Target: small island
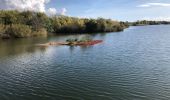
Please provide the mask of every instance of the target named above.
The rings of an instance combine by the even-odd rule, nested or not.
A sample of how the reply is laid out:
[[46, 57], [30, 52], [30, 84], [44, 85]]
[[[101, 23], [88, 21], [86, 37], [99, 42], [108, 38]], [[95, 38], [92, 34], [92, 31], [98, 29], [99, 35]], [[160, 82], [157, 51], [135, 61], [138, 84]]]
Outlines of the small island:
[[88, 38], [86, 39], [80, 39], [80, 40], [76, 38], [77, 39], [68, 39], [64, 42], [50, 42], [43, 44], [38, 44], [38, 46], [58, 46], [62, 45], [73, 46], [90, 46], [101, 43], [104, 41], [102, 40], [93, 40]]

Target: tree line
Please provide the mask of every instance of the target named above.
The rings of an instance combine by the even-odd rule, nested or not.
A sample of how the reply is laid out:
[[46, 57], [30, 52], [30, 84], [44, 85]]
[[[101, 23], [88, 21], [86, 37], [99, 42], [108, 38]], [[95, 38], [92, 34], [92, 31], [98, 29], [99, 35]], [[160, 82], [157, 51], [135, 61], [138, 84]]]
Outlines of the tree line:
[[165, 24], [163, 25], [170, 24], [170, 21], [156, 21], [142, 20], [140, 21], [139, 19], [138, 21], [129, 23], [129, 25], [136, 26], [149, 25], [158, 25]]
[[0, 10], [0, 36], [6, 38], [14, 37], [15, 38], [31, 37], [38, 36], [47, 36], [48, 33], [69, 33], [67, 34], [76, 33], [84, 33], [103, 32], [115, 32], [122, 31], [129, 26], [127, 25], [129, 24], [122, 22], [114, 21], [110, 19], [105, 19], [101, 18], [95, 19], [79, 18], [64, 16], [48, 16], [44, 13], [37, 12], [27, 11], [20, 12], [16, 10]]

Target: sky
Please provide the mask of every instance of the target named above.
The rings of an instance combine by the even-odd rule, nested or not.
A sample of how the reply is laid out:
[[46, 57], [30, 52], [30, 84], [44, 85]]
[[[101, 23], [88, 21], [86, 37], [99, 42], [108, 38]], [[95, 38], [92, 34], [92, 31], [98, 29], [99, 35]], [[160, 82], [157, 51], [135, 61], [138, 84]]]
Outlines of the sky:
[[63, 15], [76, 17], [85, 18], [96, 18], [100, 17], [113, 19], [114, 20], [124, 21], [128, 21], [145, 20], [143, 19], [150, 20], [166, 20], [170, 21], [170, 0], [0, 0], [0, 9], [11, 10], [12, 10], [16, 9], [21, 11], [25, 10], [29, 10], [48, 13], [46, 14], [51, 15], [55, 15], [55, 14], [59, 15]]

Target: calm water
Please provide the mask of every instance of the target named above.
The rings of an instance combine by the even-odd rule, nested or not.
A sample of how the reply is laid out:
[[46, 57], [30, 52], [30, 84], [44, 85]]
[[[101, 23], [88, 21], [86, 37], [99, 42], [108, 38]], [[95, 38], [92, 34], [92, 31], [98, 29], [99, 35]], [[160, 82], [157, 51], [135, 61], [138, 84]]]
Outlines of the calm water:
[[83, 37], [83, 35], [58, 36], [46, 38], [24, 39], [0, 41], [0, 100], [169, 100], [170, 98], [170, 26], [159, 25], [161, 26], [147, 26], [131, 27], [123, 32], [104, 34], [100, 34], [90, 35], [94, 39], [101, 39], [105, 41], [101, 44], [89, 47], [75, 47], [61, 46], [44, 48], [46, 47], [36, 47], [35, 44], [40, 43], [45, 43], [49, 41], [63, 41], [70, 37]]

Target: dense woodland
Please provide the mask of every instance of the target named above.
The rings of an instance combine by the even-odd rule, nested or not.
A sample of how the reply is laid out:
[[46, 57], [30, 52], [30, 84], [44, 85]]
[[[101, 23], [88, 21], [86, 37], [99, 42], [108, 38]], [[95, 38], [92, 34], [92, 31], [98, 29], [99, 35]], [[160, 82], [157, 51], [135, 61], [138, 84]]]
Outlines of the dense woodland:
[[82, 33], [86, 33], [105, 32], [115, 32], [122, 31], [126, 28], [130, 26], [151, 25], [170, 24], [170, 22], [164, 21], [149, 21], [145, 20], [133, 22], [122, 22], [114, 21], [110, 19], [105, 19], [101, 18], [95, 19], [79, 18], [64, 16], [48, 16], [44, 13], [28, 11], [21, 12], [14, 10], [0, 10], [0, 38], [21, 38], [28, 37], [47, 36], [49, 32], [50, 33], [63, 34]]
[[124, 31], [122, 30], [128, 27], [128, 24], [123, 22], [114, 21], [110, 19], [105, 19], [101, 18], [95, 19], [88, 19], [78, 18], [63, 16], [48, 16], [44, 13], [27, 11], [21, 12], [15, 10], [9, 11], [5, 10], [1, 10], [0, 13], [0, 37], [7, 38], [21, 38], [28, 37], [43, 36], [47, 36], [49, 32], [50, 33], [57, 33], [55, 34], [64, 33], [70, 33], [68, 34], [75, 33], [84, 33], [103, 32], [111, 32]]

